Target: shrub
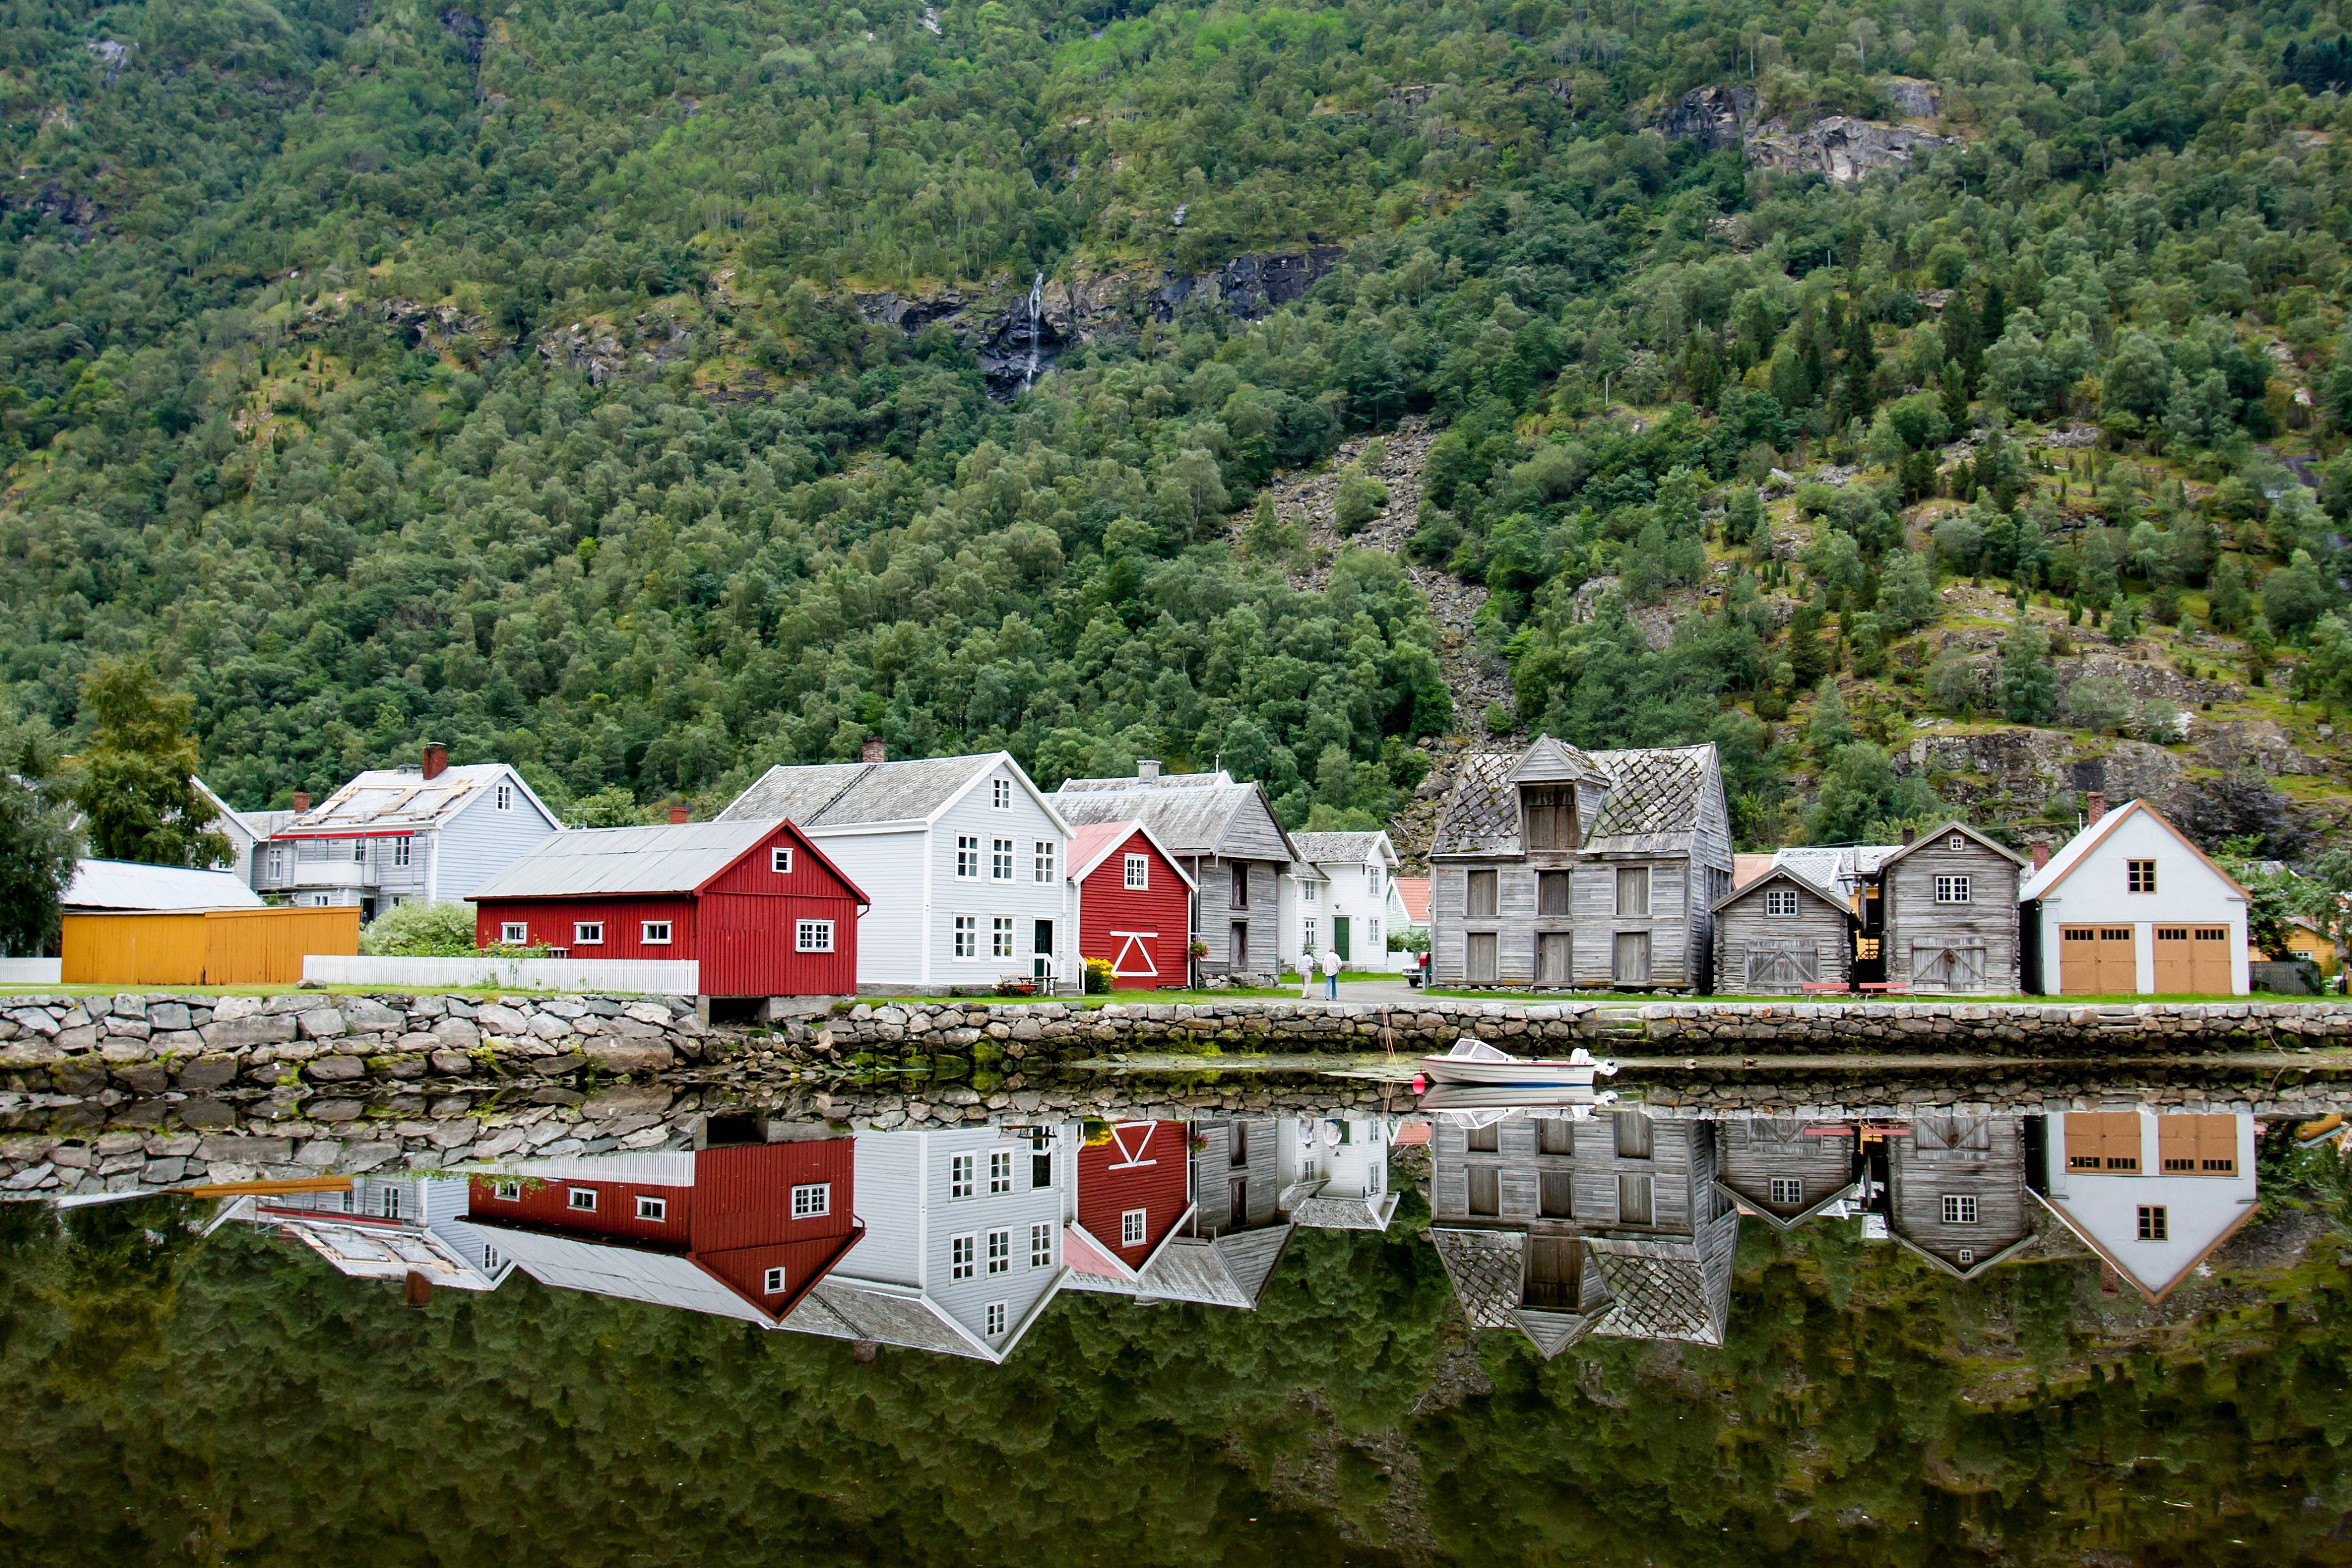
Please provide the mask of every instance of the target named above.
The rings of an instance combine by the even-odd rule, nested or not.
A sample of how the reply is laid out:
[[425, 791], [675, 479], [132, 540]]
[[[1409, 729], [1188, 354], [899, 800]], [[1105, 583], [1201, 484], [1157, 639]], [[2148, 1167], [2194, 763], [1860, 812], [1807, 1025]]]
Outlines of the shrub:
[[475, 907], [468, 904], [452, 901], [431, 903], [412, 902], [397, 904], [381, 914], [360, 933], [360, 950], [363, 955], [383, 956], [471, 956], [477, 952]]
[[2118, 677], [2089, 674], [2074, 680], [2067, 689], [2064, 701], [2068, 720], [2076, 727], [2100, 731], [2119, 727], [2132, 716], [2133, 706], [2129, 691]]
[[1339, 534], [1351, 535], [1383, 511], [1389, 503], [1388, 489], [1377, 479], [1351, 467], [1341, 480], [1335, 500], [1335, 522]]

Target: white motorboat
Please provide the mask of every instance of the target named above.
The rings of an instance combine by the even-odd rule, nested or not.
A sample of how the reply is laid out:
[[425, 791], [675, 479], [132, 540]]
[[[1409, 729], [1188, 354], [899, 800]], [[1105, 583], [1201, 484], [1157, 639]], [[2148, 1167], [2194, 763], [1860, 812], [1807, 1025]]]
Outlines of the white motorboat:
[[1591, 1090], [1597, 1076], [1613, 1076], [1618, 1069], [1613, 1060], [1597, 1060], [1580, 1046], [1566, 1059], [1519, 1059], [1482, 1041], [1465, 1036], [1446, 1054], [1424, 1056], [1418, 1061], [1421, 1072], [1429, 1083], [1438, 1085]]

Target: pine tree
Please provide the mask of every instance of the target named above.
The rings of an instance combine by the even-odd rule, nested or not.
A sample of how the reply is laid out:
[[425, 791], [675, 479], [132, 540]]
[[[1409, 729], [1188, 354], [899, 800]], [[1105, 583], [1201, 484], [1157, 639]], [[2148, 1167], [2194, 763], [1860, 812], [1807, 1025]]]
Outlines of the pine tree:
[[2056, 673], [2047, 661], [2048, 641], [2031, 621], [2020, 615], [2003, 642], [2000, 658], [2000, 695], [2003, 716], [2014, 723], [2034, 725], [2046, 723], [2055, 713]]
[[183, 866], [205, 866], [226, 862], [231, 852], [226, 837], [209, 829], [216, 811], [194, 788], [199, 752], [186, 728], [194, 708], [193, 696], [166, 688], [143, 660], [100, 658], [81, 681], [84, 706], [97, 720], [90, 742], [74, 762], [73, 794], [86, 819], [92, 853], [101, 858]]

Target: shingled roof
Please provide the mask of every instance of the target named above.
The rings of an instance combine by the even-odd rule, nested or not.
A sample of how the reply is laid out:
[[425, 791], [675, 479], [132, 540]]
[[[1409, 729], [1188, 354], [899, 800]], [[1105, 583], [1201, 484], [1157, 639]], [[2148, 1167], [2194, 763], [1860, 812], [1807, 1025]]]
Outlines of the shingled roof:
[[772, 767], [718, 814], [718, 822], [788, 819], [803, 830], [813, 833], [849, 825], [927, 821], [1003, 762], [1024, 786], [1028, 779], [1008, 753], [997, 752], [911, 760]]
[[1582, 836], [1587, 852], [1687, 852], [1696, 833], [1706, 790], [1717, 775], [1714, 746], [1579, 752], [1544, 736], [1526, 753], [1489, 753], [1466, 756], [1441, 813], [1431, 850], [1432, 855], [1521, 853], [1517, 789], [1522, 782], [1580, 777], [1605, 786], [1604, 801]]
[[1470, 1326], [1479, 1329], [1518, 1329], [1547, 1359], [1589, 1335], [1663, 1340], [1720, 1345], [1727, 1331], [1738, 1217], [1728, 1208], [1688, 1241], [1586, 1236], [1579, 1239], [1587, 1257], [1583, 1311], [1571, 1313], [1522, 1306], [1525, 1239], [1517, 1230], [1428, 1229]]
[[1297, 861], [1293, 842], [1281, 828], [1261, 785], [1235, 780], [1220, 770], [1204, 774], [1162, 775], [1153, 779], [1071, 779], [1047, 799], [1065, 821], [1074, 825], [1133, 820], [1143, 822], [1171, 854]]

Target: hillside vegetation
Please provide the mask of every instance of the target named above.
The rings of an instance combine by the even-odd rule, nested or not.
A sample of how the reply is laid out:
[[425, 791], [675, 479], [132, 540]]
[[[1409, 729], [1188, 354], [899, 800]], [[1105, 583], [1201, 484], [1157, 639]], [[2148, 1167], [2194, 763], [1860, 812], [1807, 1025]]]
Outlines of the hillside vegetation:
[[[1007, 745], [1046, 782], [1152, 755], [1264, 777], [1290, 822], [1389, 817], [1480, 731], [1549, 730], [1585, 745], [1718, 740], [1748, 841], [1876, 832], [1948, 804], [2070, 823], [2085, 759], [2225, 833], [2294, 853], [2338, 820], [2334, 712], [2352, 704], [2345, 583], [2352, 356], [2342, 356], [2352, 57], [2327, 11], [2204, 6], [1220, 4], [1115, 9], [591, 0], [576, 6], [167, 0], [13, 6], [0, 70], [10, 161], [0, 259], [0, 666], [23, 718], [78, 736], [80, 674], [100, 654], [141, 653], [193, 696], [205, 775], [234, 803], [259, 807], [445, 738], [459, 758], [511, 758], [567, 810], [602, 821], [672, 794], [710, 802], [772, 761]], [[1284, 517], [1264, 487], [1328, 462], [1333, 528], [1401, 545], [1405, 559]], [[1288, 303], [1181, 283], [1273, 255], [1308, 257]], [[1352, 442], [1414, 418], [1411, 484]], [[1685, 100], [1746, 104], [1748, 152]], [[1003, 367], [1048, 338], [1036, 380]]]

